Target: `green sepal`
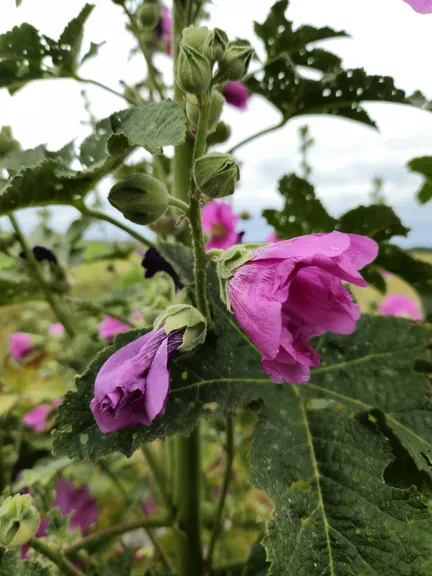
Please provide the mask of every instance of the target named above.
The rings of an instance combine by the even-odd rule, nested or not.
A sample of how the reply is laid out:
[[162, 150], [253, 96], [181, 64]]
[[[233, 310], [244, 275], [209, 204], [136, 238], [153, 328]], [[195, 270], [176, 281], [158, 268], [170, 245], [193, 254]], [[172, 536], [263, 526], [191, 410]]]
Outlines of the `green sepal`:
[[154, 328], [159, 328], [163, 325], [166, 335], [170, 334], [173, 330], [185, 329], [181, 346], [177, 350], [184, 352], [191, 351], [200, 345], [204, 343], [207, 331], [207, 325], [204, 317], [195, 307], [185, 304], [178, 304], [169, 307], [161, 314], [157, 318], [154, 323]]

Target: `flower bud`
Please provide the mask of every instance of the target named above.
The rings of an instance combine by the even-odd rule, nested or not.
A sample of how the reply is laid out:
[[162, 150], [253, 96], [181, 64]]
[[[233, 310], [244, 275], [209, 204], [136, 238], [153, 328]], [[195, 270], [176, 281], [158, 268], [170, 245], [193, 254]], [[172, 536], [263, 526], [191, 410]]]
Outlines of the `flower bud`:
[[195, 49], [182, 43], [180, 45], [180, 51], [176, 66], [175, 77], [177, 84], [184, 92], [194, 94], [202, 94], [208, 90], [212, 77], [210, 61]]
[[28, 494], [18, 494], [14, 496], [6, 498], [0, 508], [0, 546], [7, 548], [17, 548], [27, 543], [36, 533], [40, 524], [40, 516], [38, 511], [33, 505], [32, 497]]
[[205, 341], [207, 329], [206, 325], [206, 321], [203, 315], [195, 308], [186, 304], [178, 304], [169, 307], [157, 318], [154, 324], [155, 329], [163, 326], [167, 335], [176, 330], [185, 329], [183, 336], [182, 343], [178, 350], [184, 352], [190, 351], [194, 349]]
[[227, 154], [215, 153], [210, 153], [201, 157], [196, 160], [193, 169], [193, 173], [194, 181], [201, 193], [211, 198], [220, 198], [234, 194], [236, 185], [240, 177], [240, 171], [237, 163], [233, 156]]
[[226, 54], [227, 48], [229, 43], [227, 34], [222, 30], [216, 27], [208, 36], [205, 41], [204, 48], [204, 53], [212, 62], [219, 61], [223, 60]]
[[145, 4], [138, 10], [138, 17], [141, 24], [144, 29], [153, 30], [156, 26], [158, 24], [160, 12], [158, 4]]
[[208, 145], [213, 145], [220, 144], [226, 142], [230, 138], [231, 134], [231, 129], [229, 125], [222, 121], [217, 124], [217, 125], [213, 132], [208, 135], [207, 140]]
[[217, 77], [218, 81], [224, 80], [227, 81], [241, 81], [247, 73], [250, 62], [254, 54], [253, 48], [246, 42], [239, 41], [234, 43], [230, 43], [224, 60], [220, 62]]
[[[225, 99], [219, 90], [214, 90], [212, 94], [208, 125], [208, 131], [211, 131], [219, 121], [222, 114]], [[193, 127], [197, 127], [198, 123], [200, 110], [197, 99], [194, 95], [188, 95], [186, 101], [186, 114], [189, 121]]]
[[146, 174], [134, 174], [117, 183], [111, 190], [109, 194], [108, 199], [113, 206], [123, 213], [127, 219], [138, 224], [146, 225], [153, 222], [163, 215], [168, 206], [169, 197], [167, 189], [160, 181], [153, 177]]
[[209, 29], [206, 27], [197, 27], [191, 26], [184, 29], [182, 33], [182, 37], [181, 44], [197, 51], [201, 54], [205, 56], [204, 47], [208, 37], [209, 37], [210, 33]]

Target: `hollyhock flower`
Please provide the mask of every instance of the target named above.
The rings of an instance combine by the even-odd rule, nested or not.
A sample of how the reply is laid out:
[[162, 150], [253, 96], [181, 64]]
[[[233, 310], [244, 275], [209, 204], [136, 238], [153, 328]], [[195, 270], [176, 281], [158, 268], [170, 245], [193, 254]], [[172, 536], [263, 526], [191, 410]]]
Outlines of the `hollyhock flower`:
[[31, 335], [23, 332], [17, 332], [10, 335], [9, 340], [9, 351], [13, 358], [18, 361], [21, 360], [28, 355], [34, 350], [34, 346], [33, 341]]
[[223, 87], [222, 92], [228, 104], [233, 106], [242, 110], [246, 110], [248, 102], [250, 96], [247, 89], [245, 85], [240, 82], [233, 81], [229, 82]]
[[45, 403], [38, 406], [33, 409], [25, 414], [23, 420], [24, 424], [28, 427], [32, 429], [37, 432], [44, 432], [48, 419], [57, 406], [61, 405], [61, 399], [57, 399], [50, 403]]
[[51, 335], [59, 335], [64, 333], [65, 331], [64, 325], [59, 322], [57, 323], [51, 324], [48, 329], [48, 333]]
[[156, 248], [152, 247], [146, 251], [141, 264], [146, 271], [145, 274], [145, 278], [151, 278], [158, 272], [164, 272], [171, 276], [177, 291], [182, 289], [183, 285], [178, 274], [167, 260], [160, 254]]
[[202, 211], [202, 216], [203, 230], [211, 237], [206, 244], [206, 250], [215, 249], [220, 249], [225, 250], [237, 243], [238, 235], [236, 231], [236, 225], [239, 217], [234, 214], [232, 208], [228, 203], [220, 202], [214, 200], [205, 205]]
[[169, 9], [165, 6], [161, 6], [160, 13], [160, 19], [157, 25], [156, 30], [158, 44], [162, 44], [165, 48], [165, 52], [169, 57], [171, 54], [171, 43], [172, 21]]
[[273, 243], [279, 241], [279, 239], [275, 230], [274, 230], [267, 236], [266, 241], [267, 242]]
[[73, 512], [70, 523], [71, 529], [79, 528], [84, 535], [92, 524], [96, 522], [99, 514], [98, 509], [97, 502], [91, 497], [89, 489], [87, 485], [81, 485], [76, 487], [72, 481], [64, 479], [59, 479], [56, 489], [56, 495], [53, 506], [58, 506], [61, 513], [64, 517]]
[[403, 294], [388, 294], [382, 303], [378, 305], [378, 311], [383, 315], [389, 315], [397, 317], [401, 317], [410, 318], [414, 320], [422, 320], [423, 316], [421, 311], [419, 308], [419, 302], [415, 299], [409, 297]]
[[182, 344], [184, 330], [175, 330], [167, 335], [163, 327], [150, 332], [128, 344], [109, 357], [100, 370], [96, 377], [94, 389], [94, 397], [90, 405], [97, 424], [102, 432], [106, 433], [138, 424], [149, 426], [156, 417], [164, 414], [169, 390], [170, 373], [168, 363], [171, 356]]
[[352, 302], [352, 296], [342, 284], [342, 280], [363, 287], [368, 285], [358, 271], [376, 258], [378, 248], [376, 243], [367, 237], [341, 233], [335, 231], [329, 234], [314, 234], [262, 246], [252, 250], [247, 247], [234, 247], [223, 256], [219, 265], [219, 275], [225, 282], [226, 295], [236, 320], [262, 354], [262, 367], [274, 383], [303, 383], [310, 379], [310, 366], [319, 367], [320, 359], [318, 354], [306, 340], [312, 337], [321, 335], [327, 331], [342, 334], [352, 333], [360, 316], [359, 307]]
[[428, 14], [432, 13], [432, 0], [403, 0], [407, 3], [418, 13], [423, 14]]
[[100, 336], [108, 342], [111, 342], [114, 338], [116, 334], [129, 331], [132, 328], [124, 323], [110, 316], [106, 316], [102, 322], [98, 326]]

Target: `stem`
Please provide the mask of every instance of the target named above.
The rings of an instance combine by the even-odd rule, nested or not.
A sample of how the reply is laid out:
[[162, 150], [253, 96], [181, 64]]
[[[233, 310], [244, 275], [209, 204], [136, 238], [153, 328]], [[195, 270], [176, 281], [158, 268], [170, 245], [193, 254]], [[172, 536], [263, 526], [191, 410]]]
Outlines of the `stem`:
[[110, 223], [115, 226], [124, 231], [134, 238], [138, 241], [150, 248], [154, 246], [152, 242], [125, 224], [102, 212], [88, 208], [83, 204], [77, 204], [76, 207], [81, 213], [90, 217], [105, 221]]
[[56, 551], [48, 545], [44, 543], [41, 539], [32, 538], [28, 543], [28, 545], [39, 553], [53, 562], [62, 572], [68, 576], [82, 576], [82, 573], [77, 570], [62, 554]]
[[42, 274], [38, 263], [22, 231], [18, 222], [13, 213], [9, 213], [9, 219], [25, 254], [27, 262], [29, 263], [32, 269], [34, 276], [38, 283], [47, 301], [56, 317], [63, 325], [69, 337], [73, 339], [75, 336], [75, 331], [68, 315], [66, 314], [57, 298], [51, 291]]
[[162, 90], [159, 84], [156, 79], [155, 72], [154, 68], [152, 63], [150, 54], [146, 45], [142, 38], [141, 32], [137, 23], [134, 16], [125, 5], [123, 7], [125, 12], [128, 17], [130, 24], [132, 30], [139, 44], [141, 50], [144, 56], [148, 69], [148, 77], [152, 86], [158, 93], [161, 99], [164, 100], [164, 95]]
[[135, 324], [130, 320], [126, 317], [120, 314], [111, 311], [107, 309], [102, 305], [93, 302], [89, 302], [76, 298], [70, 297], [66, 297], [66, 301], [72, 305], [87, 311], [91, 313], [92, 312], [95, 314], [108, 315], [116, 319], [132, 328], [135, 328]]
[[209, 566], [212, 567], [213, 556], [217, 539], [222, 529], [222, 518], [227, 495], [229, 484], [232, 478], [234, 454], [234, 427], [233, 416], [229, 415], [227, 418], [227, 428], [226, 432], [227, 436], [226, 441], [226, 450], [227, 458], [222, 489], [217, 512], [210, 541], [207, 560]]
[[283, 119], [276, 125], [265, 129], [257, 133], [256, 133], [240, 142], [233, 147], [228, 151], [228, 154], [232, 154], [235, 151], [247, 144], [262, 136], [270, 133], [277, 130], [282, 127], [287, 123], [287, 120]]
[[71, 555], [82, 549], [92, 548], [125, 533], [133, 531], [142, 528], [149, 528], [168, 527], [172, 525], [171, 517], [167, 516], [161, 517], [145, 518], [138, 520], [125, 523], [110, 527], [106, 529], [83, 538], [65, 549], [66, 555]]
[[185, 213], [188, 214], [190, 209], [190, 208], [189, 204], [178, 198], [171, 196], [169, 198], [169, 205], [176, 207], [180, 209]]
[[151, 470], [158, 487], [161, 496], [165, 506], [168, 510], [172, 510], [173, 506], [172, 497], [168, 489], [168, 482], [165, 471], [162, 466], [158, 459], [149, 445], [143, 444], [141, 448], [142, 451], [147, 463]]
[[77, 75], [74, 75], [73, 78], [77, 81], [81, 83], [85, 83], [93, 85], [98, 87], [104, 90], [125, 100], [132, 105], [135, 106], [136, 102], [129, 98], [124, 94], [113, 89], [96, 80], [83, 78]]

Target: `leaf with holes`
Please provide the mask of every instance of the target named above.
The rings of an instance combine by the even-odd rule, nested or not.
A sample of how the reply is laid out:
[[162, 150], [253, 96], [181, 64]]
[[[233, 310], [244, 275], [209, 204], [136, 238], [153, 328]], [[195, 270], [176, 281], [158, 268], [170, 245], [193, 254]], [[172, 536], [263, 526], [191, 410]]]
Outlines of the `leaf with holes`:
[[55, 66], [59, 67], [64, 75], [72, 75], [76, 72], [84, 31], [84, 25], [95, 7], [95, 5], [89, 4], [85, 4], [78, 16], [70, 21], [59, 37], [57, 48], [53, 53], [53, 61]]
[[426, 156], [424, 157], [419, 157], [412, 160], [407, 164], [410, 170], [421, 175], [425, 177], [425, 181], [420, 189], [417, 194], [417, 198], [422, 205], [432, 200], [432, 156]]
[[359, 206], [343, 214], [338, 221], [336, 228], [341, 231], [347, 233], [352, 233], [365, 235], [380, 243], [388, 240], [395, 236], [407, 236], [410, 230], [404, 226], [399, 218], [395, 213], [392, 208], [383, 204], [375, 204], [368, 206]]

